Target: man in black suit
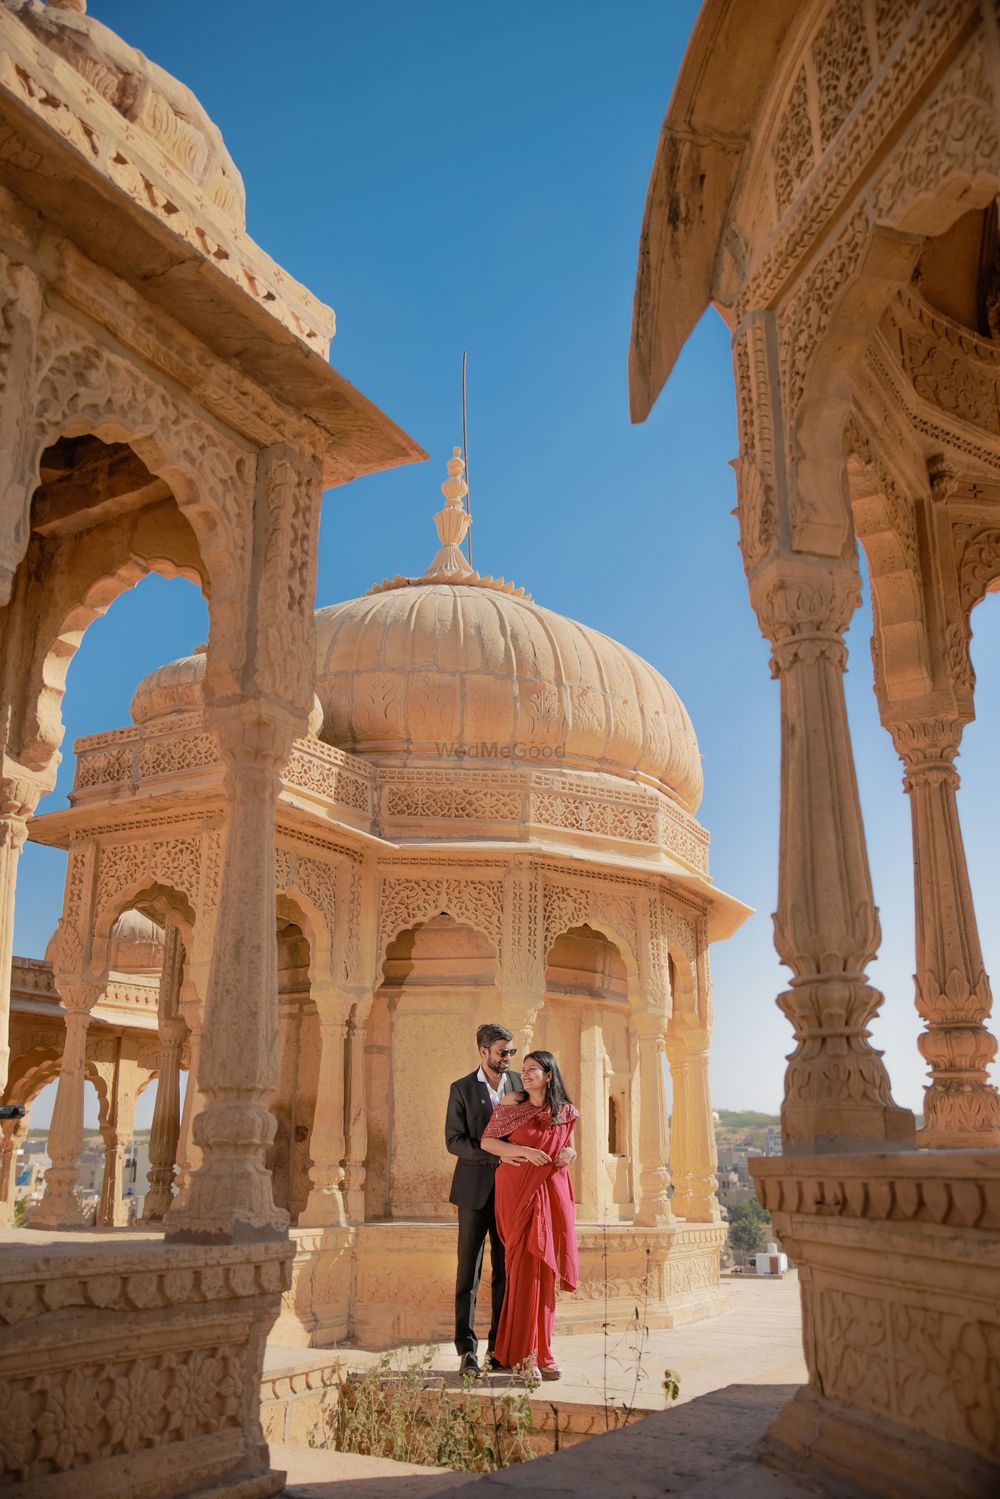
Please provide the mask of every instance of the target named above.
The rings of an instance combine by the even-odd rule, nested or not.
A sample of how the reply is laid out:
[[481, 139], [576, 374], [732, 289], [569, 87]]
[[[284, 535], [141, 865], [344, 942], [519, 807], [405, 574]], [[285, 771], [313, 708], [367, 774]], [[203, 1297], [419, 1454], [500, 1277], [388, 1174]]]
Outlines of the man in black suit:
[[458, 1207], [458, 1257], [455, 1306], [455, 1344], [462, 1373], [479, 1374], [480, 1366], [477, 1357], [478, 1341], [475, 1330], [475, 1311], [486, 1237], [490, 1237], [492, 1272], [492, 1317], [488, 1342], [488, 1355], [493, 1353], [505, 1288], [505, 1262], [503, 1245], [497, 1232], [494, 1207], [494, 1174], [500, 1159], [482, 1150], [479, 1142], [496, 1105], [507, 1092], [521, 1090], [520, 1076], [509, 1069], [515, 1052], [510, 1031], [496, 1023], [479, 1026], [476, 1036], [481, 1062], [477, 1070], [452, 1083], [447, 1108], [445, 1135], [447, 1150], [457, 1158], [449, 1200]]

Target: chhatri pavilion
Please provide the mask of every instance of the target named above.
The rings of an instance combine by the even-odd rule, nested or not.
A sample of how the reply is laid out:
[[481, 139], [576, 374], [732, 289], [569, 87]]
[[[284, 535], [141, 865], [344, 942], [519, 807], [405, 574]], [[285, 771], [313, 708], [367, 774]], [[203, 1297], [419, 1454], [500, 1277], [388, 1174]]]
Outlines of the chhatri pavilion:
[[[534, 1044], [556, 1052], [581, 1112], [574, 1177], [582, 1251], [581, 1289], [560, 1308], [560, 1330], [594, 1330], [645, 1302], [647, 1324], [663, 1327], [718, 1311], [721, 1245], [708, 1069], [712, 1016], [708, 946], [740, 925], [748, 910], [710, 882], [707, 835], [695, 819], [703, 785], [695, 729], [674, 690], [647, 662], [599, 632], [542, 608], [516, 585], [473, 571], [461, 548], [469, 526], [463, 461], [455, 449], [436, 521], [440, 548], [422, 576], [386, 579], [358, 598], [316, 611], [315, 707], [281, 774], [274, 873], [280, 1036], [275, 1136], [268, 1155], [277, 1205], [288, 1212], [297, 1256], [275, 1336], [320, 1345], [353, 1338], [368, 1348], [451, 1336], [455, 1246], [443, 1125], [449, 1083], [474, 1065], [476, 1025], [497, 1018], [511, 1029], [522, 1052]], [[134, 988], [120, 984], [122, 927], [160, 934], [159, 1047], [146, 1225], [184, 1215], [190, 1176], [198, 1164], [199, 1057], [225, 819], [222, 760], [204, 721], [205, 651], [156, 669], [134, 691], [131, 726], [79, 740], [70, 809], [35, 818], [30, 836], [70, 853], [59, 945], [70, 931], [91, 975], [106, 973], [122, 1009]], [[73, 1188], [82, 1135], [87, 1048], [78, 1037], [62, 1058], [19, 1057], [19, 1010], [12, 1013], [12, 1081], [21, 1103], [60, 1067], [47, 1192], [31, 1218], [36, 1227], [64, 1228], [80, 1221]], [[102, 1092], [102, 1114], [119, 1117], [116, 1076]], [[101, 1199], [105, 1222], [118, 1222], [111, 1185]]]

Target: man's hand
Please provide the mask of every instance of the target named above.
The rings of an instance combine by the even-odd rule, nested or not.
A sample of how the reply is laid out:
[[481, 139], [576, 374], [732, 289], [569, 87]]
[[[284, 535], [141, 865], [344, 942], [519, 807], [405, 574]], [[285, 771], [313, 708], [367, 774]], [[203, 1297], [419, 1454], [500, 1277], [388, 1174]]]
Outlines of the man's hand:
[[551, 1158], [545, 1151], [526, 1146], [518, 1146], [516, 1154], [506, 1158], [509, 1163], [520, 1164], [530, 1164], [538, 1166], [551, 1164]]
[[573, 1147], [566, 1145], [559, 1153], [555, 1159], [557, 1164], [561, 1166], [570, 1166], [575, 1160], [578, 1154]]

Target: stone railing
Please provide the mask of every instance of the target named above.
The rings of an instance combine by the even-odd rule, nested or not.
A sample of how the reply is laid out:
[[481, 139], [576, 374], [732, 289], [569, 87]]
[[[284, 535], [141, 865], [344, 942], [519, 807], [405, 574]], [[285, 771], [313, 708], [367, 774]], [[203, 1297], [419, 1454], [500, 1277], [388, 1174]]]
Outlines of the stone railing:
[[[614, 777], [516, 767], [507, 770], [374, 767], [363, 759], [311, 737], [296, 741], [283, 773], [283, 800], [301, 803], [305, 798], [327, 817], [367, 831], [376, 828], [386, 839], [495, 838], [526, 841], [530, 830], [568, 834], [574, 838], [626, 845], [631, 853], [654, 859], [663, 851], [697, 873], [708, 873], [709, 835], [698, 822], [659, 791]], [[222, 764], [213, 735], [205, 727], [201, 712], [190, 712], [150, 726], [127, 728], [76, 740], [77, 764], [71, 801], [74, 805], [106, 799], [108, 792], [123, 787], [157, 793], [164, 782], [209, 785], [221, 781]]]
[[10, 989], [12, 1000], [22, 997], [27, 997], [59, 1003], [59, 996], [54, 985], [52, 964], [46, 960], [27, 958], [15, 955], [12, 960], [11, 984]]
[[631, 846], [632, 851], [652, 856], [662, 849], [701, 874], [708, 871], [709, 834], [690, 816], [653, 789], [563, 771], [387, 769], [378, 770], [378, 827], [385, 837], [429, 837], [433, 833], [470, 838], [484, 835], [509, 839], [527, 838], [529, 828], [558, 831]]
[[[108, 792], [127, 786], [134, 795], [142, 788], [158, 793], [164, 781], [209, 784], [221, 782], [223, 766], [214, 735], [205, 728], [202, 713], [193, 711], [147, 727], [132, 727], [80, 738], [75, 742], [76, 770], [71, 799], [73, 805], [106, 799]], [[311, 737], [296, 741], [283, 776], [286, 796], [304, 792], [341, 820], [366, 829], [370, 825], [373, 805], [373, 770], [366, 762]]]

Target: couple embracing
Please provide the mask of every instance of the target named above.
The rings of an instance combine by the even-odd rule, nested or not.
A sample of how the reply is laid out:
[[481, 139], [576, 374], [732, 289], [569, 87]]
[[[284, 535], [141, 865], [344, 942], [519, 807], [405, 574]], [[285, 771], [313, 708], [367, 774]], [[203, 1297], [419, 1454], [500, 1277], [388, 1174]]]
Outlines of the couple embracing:
[[510, 1031], [498, 1024], [480, 1025], [476, 1037], [481, 1062], [477, 1070], [451, 1084], [445, 1130], [447, 1149], [458, 1158], [449, 1200], [458, 1207], [458, 1262], [456, 1282], [455, 1343], [463, 1373], [478, 1375], [475, 1309], [486, 1238], [490, 1239], [492, 1271], [492, 1318], [488, 1344], [489, 1366], [495, 1369], [518, 1369], [540, 1379], [559, 1379], [560, 1371], [551, 1349], [557, 1279], [564, 1290], [576, 1290], [578, 1269], [574, 1201], [568, 1168], [577, 1155], [571, 1142], [578, 1111], [567, 1096], [555, 1057], [543, 1050], [526, 1053], [520, 1074], [510, 1071], [515, 1052]]

